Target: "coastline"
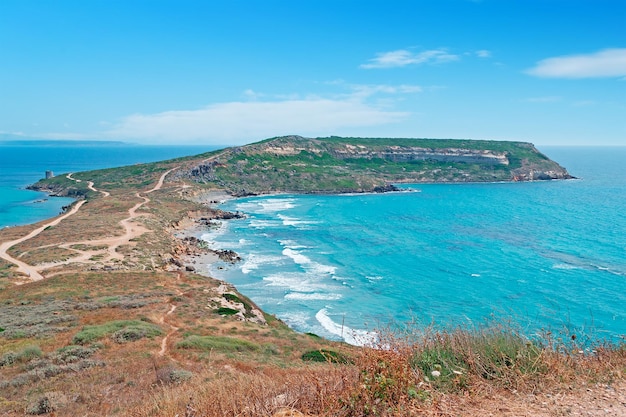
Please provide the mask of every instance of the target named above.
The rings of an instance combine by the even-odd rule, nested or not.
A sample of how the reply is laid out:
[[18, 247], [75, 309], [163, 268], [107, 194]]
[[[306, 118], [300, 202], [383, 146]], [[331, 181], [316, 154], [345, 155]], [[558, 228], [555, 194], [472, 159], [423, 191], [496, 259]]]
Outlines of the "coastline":
[[[220, 261], [219, 248], [212, 248], [204, 247], [202, 237], [209, 229], [208, 222], [217, 220], [220, 221], [226, 220], [218, 216], [209, 214], [205, 212], [190, 213], [190, 216], [180, 221], [176, 229], [172, 231], [172, 235], [183, 243], [185, 248], [183, 252], [180, 256], [184, 269], [188, 271], [197, 273], [204, 276], [212, 278], [210, 271], [209, 265], [213, 264]], [[222, 190], [207, 190], [199, 193], [191, 197], [190, 200], [203, 206], [212, 211], [218, 211], [218, 213], [223, 213], [216, 206], [226, 201], [237, 198]]]

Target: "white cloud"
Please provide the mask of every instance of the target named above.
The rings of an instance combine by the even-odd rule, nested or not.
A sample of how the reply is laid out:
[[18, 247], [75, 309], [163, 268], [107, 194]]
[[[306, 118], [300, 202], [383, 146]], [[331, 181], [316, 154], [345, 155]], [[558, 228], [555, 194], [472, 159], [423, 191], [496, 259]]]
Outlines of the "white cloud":
[[362, 64], [360, 67], [365, 69], [384, 68], [402, 67], [410, 65], [429, 64], [436, 64], [456, 61], [460, 59], [458, 55], [450, 54], [444, 49], [437, 49], [416, 53], [406, 50], [401, 50], [379, 53], [366, 64]]
[[626, 76], [626, 48], [615, 48], [613, 49], [606, 49], [590, 54], [586, 54], [562, 56], [550, 58], [539, 61], [535, 67], [525, 71], [531, 75], [540, 77], [561, 78], [588, 78], [611, 77], [622, 77]]
[[488, 58], [492, 56], [491, 51], [487, 50], [479, 50], [475, 52], [476, 56], [480, 58]]
[[423, 92], [423, 87], [416, 85], [409, 85], [405, 84], [401, 85], [394, 85], [380, 84], [378, 85], [352, 85], [351, 87], [353, 92], [352, 96], [364, 99], [373, 95], [381, 93], [384, 94], [411, 94]]
[[354, 99], [339, 100], [318, 98], [277, 101], [233, 102], [214, 104], [198, 110], [187, 110], [169, 111], [153, 114], [137, 114], [126, 117], [114, 128], [106, 133], [107, 137], [124, 139], [149, 140], [153, 143], [180, 142], [199, 142], [221, 144], [241, 144], [269, 137], [287, 134], [296, 134], [316, 136], [330, 135], [343, 128], [354, 128], [389, 124], [401, 121], [409, 116], [408, 112], [385, 111]]

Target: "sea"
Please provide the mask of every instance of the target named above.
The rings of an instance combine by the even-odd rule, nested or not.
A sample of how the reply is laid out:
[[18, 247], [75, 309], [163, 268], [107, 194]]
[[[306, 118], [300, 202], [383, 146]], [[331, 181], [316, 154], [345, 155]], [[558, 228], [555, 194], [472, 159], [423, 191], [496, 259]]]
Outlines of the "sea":
[[[243, 261], [233, 264], [219, 262], [208, 266], [213, 276], [232, 283], [245, 295], [296, 330], [358, 345], [371, 343], [381, 329], [409, 326], [468, 327], [504, 322], [530, 336], [552, 333], [582, 340], [624, 341], [626, 330], [626, 147], [540, 147], [541, 151], [567, 168], [578, 179], [546, 182], [471, 184], [403, 184], [404, 192], [380, 194], [330, 195], [303, 195], [287, 194], [226, 200], [219, 208], [245, 213], [245, 219], [225, 221], [201, 236], [215, 249], [231, 249], [239, 253]], [[65, 143], [52, 146], [0, 144], [0, 228], [30, 223], [54, 216], [71, 200], [46, 196], [23, 188], [43, 177], [47, 169], [59, 174], [162, 160], [210, 151], [216, 147], [151, 146], [108, 144], [85, 146]]]
[[156, 146], [140, 145], [121, 142], [108, 142], [38, 141], [0, 141], [0, 228], [34, 223], [58, 215], [64, 206], [69, 204], [74, 200], [67, 198], [49, 198], [45, 193], [27, 190], [26, 187], [45, 177], [46, 170], [56, 175], [159, 161], [178, 157], [198, 154], [219, 148], [215, 146]]
[[278, 317], [294, 329], [358, 345], [371, 343], [382, 329], [478, 327], [503, 323], [529, 336], [557, 335], [569, 338], [576, 334], [578, 342], [625, 341], [626, 332], [626, 157], [626, 148], [548, 147], [539, 149], [568, 169], [578, 180], [514, 183], [432, 184], [403, 184], [404, 192], [381, 194], [329, 195], [279, 195], [236, 199], [224, 202], [221, 209], [245, 213], [246, 219], [226, 221], [202, 236], [212, 247], [238, 251], [243, 260], [237, 264], [219, 263], [210, 266], [212, 275], [232, 283], [267, 312]]

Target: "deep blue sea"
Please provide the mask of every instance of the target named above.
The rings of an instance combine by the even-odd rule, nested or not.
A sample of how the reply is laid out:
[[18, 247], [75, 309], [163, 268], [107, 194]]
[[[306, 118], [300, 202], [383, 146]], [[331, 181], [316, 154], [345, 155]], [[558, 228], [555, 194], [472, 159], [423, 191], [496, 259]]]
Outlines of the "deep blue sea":
[[93, 141], [90, 145], [52, 142], [47, 145], [39, 142], [21, 143], [0, 142], [0, 228], [37, 222], [58, 215], [62, 206], [69, 204], [73, 200], [66, 198], [49, 198], [43, 193], [26, 190], [25, 187], [36, 182], [45, 176], [45, 171], [50, 170], [56, 175], [67, 173], [114, 167], [169, 159], [177, 157], [198, 154], [216, 149], [216, 146], [146, 146], [127, 144], [99, 144]]
[[236, 250], [244, 259], [235, 265], [213, 264], [212, 275], [235, 284], [241, 292], [297, 330], [358, 344], [367, 342], [375, 329], [412, 320], [424, 325], [479, 325], [488, 320], [511, 320], [530, 336], [547, 330], [596, 339], [619, 340], [626, 332], [626, 148], [544, 148], [540, 150], [566, 167], [578, 180], [524, 183], [412, 185], [413, 192], [364, 195], [320, 196], [281, 195], [230, 200], [220, 208], [247, 213], [247, 219], [224, 222], [220, 228], [202, 236], [215, 247]]

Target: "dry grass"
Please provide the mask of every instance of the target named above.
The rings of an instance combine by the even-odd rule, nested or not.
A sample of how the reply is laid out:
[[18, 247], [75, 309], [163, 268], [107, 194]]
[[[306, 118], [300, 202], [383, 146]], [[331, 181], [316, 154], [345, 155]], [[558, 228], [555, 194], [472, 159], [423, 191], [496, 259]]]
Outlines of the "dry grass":
[[354, 382], [356, 370], [351, 367], [322, 365], [287, 370], [274, 368], [253, 368], [243, 372], [232, 371], [211, 375], [206, 373], [181, 386], [158, 386], [153, 390], [151, 398], [147, 403], [129, 412], [131, 416], [177, 415], [237, 417], [270, 416], [283, 410], [297, 410], [304, 414], [317, 414], [324, 410], [330, 411], [334, 408], [337, 398]]
[[[276, 416], [280, 415], [343, 416], [481, 415], [480, 410], [489, 409], [524, 412], [523, 406], [542, 407], [533, 399], [540, 395], [564, 395], [566, 400], [575, 401], [600, 383], [606, 384], [594, 389], [610, 390], [612, 385], [623, 386], [626, 369], [626, 348], [622, 346], [598, 346], [593, 354], [565, 354], [545, 346], [529, 342], [509, 329], [487, 327], [479, 329], [444, 332], [429, 330], [410, 337], [387, 334], [377, 348], [363, 348], [352, 352], [353, 363], [343, 364], [298, 365], [288, 369], [234, 361], [216, 368], [204, 369], [191, 380], [178, 385], [159, 385], [152, 391], [150, 400], [128, 412], [134, 416]], [[493, 399], [499, 399], [507, 403], [498, 405]]]

